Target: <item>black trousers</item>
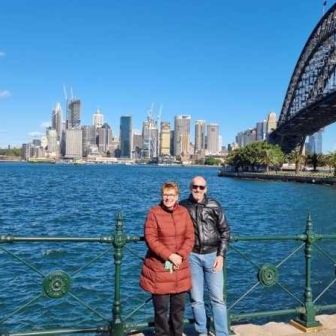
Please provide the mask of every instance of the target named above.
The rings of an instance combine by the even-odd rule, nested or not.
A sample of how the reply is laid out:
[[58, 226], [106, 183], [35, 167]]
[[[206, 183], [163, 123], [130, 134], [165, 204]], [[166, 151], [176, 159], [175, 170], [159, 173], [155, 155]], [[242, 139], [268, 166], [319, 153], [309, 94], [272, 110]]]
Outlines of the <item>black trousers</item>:
[[182, 336], [184, 323], [183, 322], [184, 317], [185, 301], [185, 292], [174, 294], [153, 294], [152, 296], [154, 308], [154, 320], [155, 336]]

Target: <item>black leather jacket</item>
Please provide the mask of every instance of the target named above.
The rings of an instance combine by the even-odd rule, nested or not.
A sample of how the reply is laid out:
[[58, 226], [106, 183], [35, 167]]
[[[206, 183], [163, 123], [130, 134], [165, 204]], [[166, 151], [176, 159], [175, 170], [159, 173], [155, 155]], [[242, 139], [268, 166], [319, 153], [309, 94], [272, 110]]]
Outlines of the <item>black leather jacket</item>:
[[215, 199], [209, 198], [205, 195], [203, 201], [198, 204], [190, 194], [189, 198], [180, 202], [181, 205], [187, 208], [190, 214], [194, 225], [195, 233], [195, 244], [193, 250], [196, 253], [205, 254], [217, 251], [217, 256], [221, 256], [225, 257], [226, 252], [230, 235], [230, 230], [223, 210], [221, 206]]

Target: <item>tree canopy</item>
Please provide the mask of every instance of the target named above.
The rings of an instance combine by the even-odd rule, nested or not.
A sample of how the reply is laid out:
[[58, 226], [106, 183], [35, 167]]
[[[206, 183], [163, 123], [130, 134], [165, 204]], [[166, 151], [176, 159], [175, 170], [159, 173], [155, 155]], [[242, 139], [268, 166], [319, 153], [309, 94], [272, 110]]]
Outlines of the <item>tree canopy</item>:
[[3, 149], [5, 148], [0, 148], [0, 155], [5, 156], [11, 156], [20, 157], [21, 155], [21, 148], [13, 148], [7, 149], [9, 148]]
[[234, 167], [236, 171], [240, 170], [245, 171], [253, 171], [274, 169], [277, 170], [283, 164], [284, 160], [284, 154], [279, 146], [270, 144], [265, 141], [263, 142], [255, 142], [244, 147], [236, 149], [229, 154], [226, 160], [226, 164], [228, 164]]

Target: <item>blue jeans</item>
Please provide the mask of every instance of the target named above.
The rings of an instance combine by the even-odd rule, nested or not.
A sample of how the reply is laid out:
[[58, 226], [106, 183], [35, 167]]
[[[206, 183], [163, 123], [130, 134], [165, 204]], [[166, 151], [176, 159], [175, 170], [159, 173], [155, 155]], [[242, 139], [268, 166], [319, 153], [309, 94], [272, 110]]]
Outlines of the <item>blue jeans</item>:
[[216, 252], [212, 253], [206, 254], [191, 253], [190, 258], [190, 264], [192, 277], [191, 304], [193, 313], [195, 320], [195, 328], [197, 333], [203, 335], [207, 335], [207, 329], [206, 324], [207, 320], [204, 299], [204, 286], [206, 285], [209, 295], [212, 311], [216, 336], [229, 336], [228, 329], [226, 305], [223, 298], [223, 293], [224, 279], [222, 271], [216, 272], [213, 271], [213, 266], [216, 256]]

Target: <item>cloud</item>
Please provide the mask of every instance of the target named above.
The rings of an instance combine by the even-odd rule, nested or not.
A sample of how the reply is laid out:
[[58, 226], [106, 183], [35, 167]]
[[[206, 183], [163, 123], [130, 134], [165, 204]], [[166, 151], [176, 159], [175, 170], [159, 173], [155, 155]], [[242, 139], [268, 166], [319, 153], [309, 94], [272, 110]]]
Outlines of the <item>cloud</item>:
[[4, 52], [0, 50], [0, 58], [2, 58], [6, 56], [5, 52]]
[[36, 138], [34, 137], [38, 138], [36, 137], [40, 137], [45, 133], [42, 133], [38, 131], [32, 131], [34, 132], [30, 132], [27, 134], [31, 137]]
[[10, 97], [11, 95], [10, 91], [6, 90], [0, 90], [0, 99], [4, 99]]
[[40, 127], [45, 129], [46, 128], [50, 127], [51, 126], [51, 122], [49, 121], [44, 121], [46, 122], [42, 122], [40, 125]]

